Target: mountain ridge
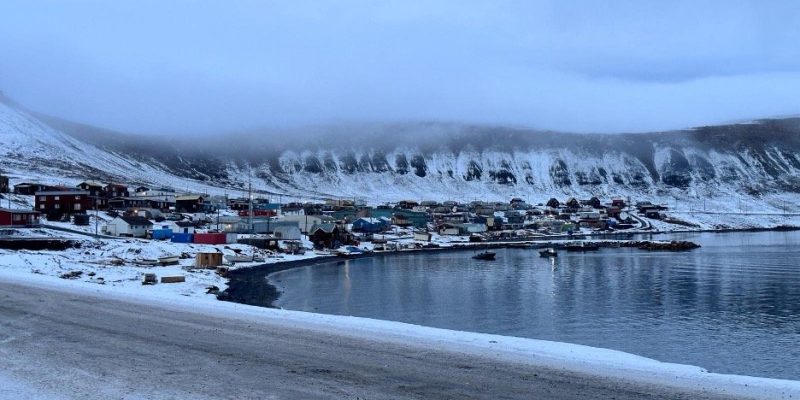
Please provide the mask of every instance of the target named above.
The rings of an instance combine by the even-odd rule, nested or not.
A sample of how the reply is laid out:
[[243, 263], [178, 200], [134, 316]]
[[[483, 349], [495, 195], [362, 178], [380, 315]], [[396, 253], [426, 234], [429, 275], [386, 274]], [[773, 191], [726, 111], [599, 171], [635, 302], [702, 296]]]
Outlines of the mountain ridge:
[[[132, 178], [147, 184], [147, 174], [134, 172], [146, 170], [168, 183], [170, 174], [183, 182], [223, 190], [242, 190], [251, 171], [257, 189], [288, 195], [360, 197], [388, 200], [429, 197], [434, 199], [484, 197], [498, 200], [516, 195], [537, 197], [573, 195], [684, 197], [703, 197], [739, 194], [756, 197], [766, 194], [800, 193], [800, 118], [771, 119], [664, 132], [607, 134], [566, 133], [497, 126], [429, 122], [380, 124], [346, 124], [219, 135], [183, 136], [125, 134], [30, 112], [6, 101], [0, 117], [0, 133], [6, 132], [6, 138], [36, 134], [59, 145], [45, 153], [69, 174], [59, 151], [70, 154], [85, 148], [114, 167], [84, 163], [83, 171], [101, 170], [111, 179]], [[27, 120], [29, 133], [19, 126]]]

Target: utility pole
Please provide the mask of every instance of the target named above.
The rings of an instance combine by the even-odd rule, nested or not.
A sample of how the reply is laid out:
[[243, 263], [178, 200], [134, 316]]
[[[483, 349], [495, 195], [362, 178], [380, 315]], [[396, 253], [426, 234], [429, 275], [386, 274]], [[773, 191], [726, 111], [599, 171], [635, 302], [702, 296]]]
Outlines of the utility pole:
[[98, 240], [99, 240], [98, 229], [99, 224], [98, 213], [98, 200], [96, 196], [95, 199], [95, 239]]
[[252, 186], [251, 171], [251, 167], [249, 167], [248, 172], [248, 216], [249, 230], [248, 230], [251, 235], [253, 234], [253, 205]]

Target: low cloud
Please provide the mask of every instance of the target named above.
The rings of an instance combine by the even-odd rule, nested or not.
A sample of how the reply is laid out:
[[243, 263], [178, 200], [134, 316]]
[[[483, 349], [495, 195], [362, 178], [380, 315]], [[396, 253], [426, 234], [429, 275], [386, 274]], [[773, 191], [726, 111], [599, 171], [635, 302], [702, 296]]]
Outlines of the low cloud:
[[430, 120], [513, 125], [566, 131], [599, 132], [662, 130], [753, 118], [797, 113], [800, 96], [800, 48], [795, 43], [800, 34], [800, 7], [793, 2], [670, 2], [659, 4], [632, 1], [601, 5], [596, 2], [409, 2], [181, 2], [7, 1], [0, 8], [0, 90], [36, 111], [123, 131], [151, 133], [213, 132], [332, 123]]

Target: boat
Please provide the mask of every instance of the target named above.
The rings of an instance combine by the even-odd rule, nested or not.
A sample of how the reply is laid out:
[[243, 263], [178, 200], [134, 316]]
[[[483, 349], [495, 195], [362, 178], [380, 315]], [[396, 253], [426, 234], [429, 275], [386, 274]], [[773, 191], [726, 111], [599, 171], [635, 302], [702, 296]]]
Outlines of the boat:
[[159, 257], [158, 260], [159, 264], [164, 265], [173, 265], [178, 264], [180, 257], [179, 255], [172, 255], [174, 256], [169, 256]]
[[482, 252], [477, 254], [472, 257], [473, 259], [484, 260], [494, 260], [495, 258], [496, 253], [492, 251], [484, 251]]
[[353, 246], [346, 246], [343, 248], [341, 248], [336, 251], [338, 256], [343, 257], [350, 257], [364, 254], [363, 250], [357, 247]]
[[557, 252], [552, 248], [547, 248], [549, 249], [540, 250], [539, 253], [541, 257], [555, 257], [557, 256]]
[[582, 252], [591, 251], [595, 251], [599, 250], [599, 246], [595, 244], [588, 244], [581, 242], [577, 244], [569, 244], [563, 247], [567, 251], [578, 251]]
[[253, 256], [242, 255], [236, 254], [238, 255], [225, 255], [224, 258], [229, 262], [235, 263], [238, 262], [251, 262], [255, 261]]
[[140, 259], [138, 260], [134, 260], [133, 263], [139, 265], [151, 266], [159, 264], [159, 260], [153, 259]]

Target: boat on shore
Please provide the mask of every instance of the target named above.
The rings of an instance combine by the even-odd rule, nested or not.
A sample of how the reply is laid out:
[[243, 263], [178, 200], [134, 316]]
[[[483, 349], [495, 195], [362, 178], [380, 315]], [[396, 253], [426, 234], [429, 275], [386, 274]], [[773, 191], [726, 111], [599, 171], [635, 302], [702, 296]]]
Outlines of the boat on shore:
[[229, 262], [235, 263], [238, 262], [252, 262], [254, 261], [254, 257], [252, 256], [236, 254], [237, 255], [225, 255], [224, 258]]
[[541, 250], [539, 251], [540, 257], [557, 257], [557, 252], [552, 248], [546, 248], [548, 249]]
[[346, 258], [364, 254], [365, 252], [361, 249], [357, 247], [353, 246], [346, 246], [344, 247], [336, 250], [336, 254], [340, 257], [344, 257]]
[[492, 251], [484, 251], [482, 252], [477, 254], [472, 257], [473, 259], [484, 260], [494, 260], [496, 255], [496, 253]]
[[158, 263], [162, 265], [174, 265], [179, 263], [180, 256], [178, 255], [174, 255], [170, 256], [158, 257]]
[[568, 251], [577, 252], [596, 251], [600, 249], [599, 245], [593, 244], [588, 244], [581, 242], [577, 244], [569, 244], [564, 246], [564, 250]]

